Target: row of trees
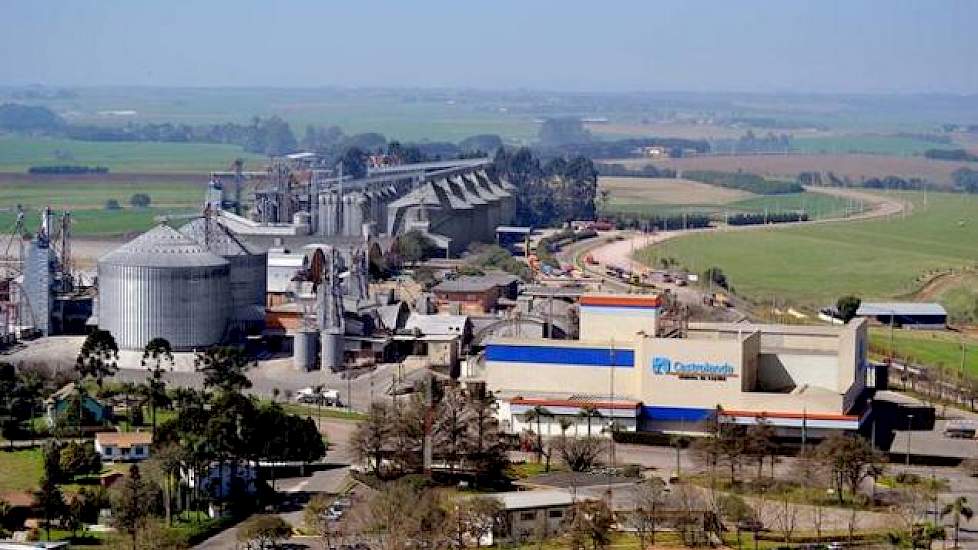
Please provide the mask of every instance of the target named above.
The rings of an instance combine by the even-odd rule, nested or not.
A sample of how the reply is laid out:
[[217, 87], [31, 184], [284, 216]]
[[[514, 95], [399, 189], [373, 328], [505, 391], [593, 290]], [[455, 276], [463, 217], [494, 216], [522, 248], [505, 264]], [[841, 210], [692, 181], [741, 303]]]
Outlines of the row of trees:
[[[441, 395], [423, 397], [418, 394], [388, 403], [373, 403], [364, 421], [359, 424], [352, 437], [352, 444], [359, 460], [368, 466], [376, 477], [384, 479], [420, 472], [424, 465], [424, 457], [426, 452], [451, 475], [466, 472], [477, 480], [488, 481], [498, 480], [507, 462], [506, 453], [507, 445], [494, 413], [496, 405], [493, 396], [468, 393], [456, 388], [445, 388], [443, 392], [435, 385], [429, 384], [428, 394], [433, 392]], [[426, 441], [432, 446], [425, 450]]]
[[553, 226], [565, 222], [581, 219], [594, 219], [596, 212], [595, 201], [597, 194], [597, 171], [590, 160], [582, 156], [570, 158], [556, 157], [544, 163], [528, 148], [521, 148], [514, 151], [498, 150], [494, 159], [493, 167], [497, 175], [511, 182], [516, 188], [515, 194], [516, 202], [515, 224], [539, 227]]

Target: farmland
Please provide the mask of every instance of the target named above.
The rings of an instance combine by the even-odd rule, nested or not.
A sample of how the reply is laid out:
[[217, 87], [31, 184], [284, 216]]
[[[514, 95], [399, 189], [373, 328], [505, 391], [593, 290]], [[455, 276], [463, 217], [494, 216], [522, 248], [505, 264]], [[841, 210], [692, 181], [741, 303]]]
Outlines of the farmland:
[[267, 159], [263, 156], [246, 153], [234, 145], [142, 142], [91, 142], [61, 139], [49, 139], [3, 136], [0, 139], [0, 172], [26, 172], [29, 167], [35, 165], [65, 165], [106, 166], [112, 173], [186, 173], [205, 174], [214, 170], [226, 169], [235, 158], [242, 158], [249, 167], [262, 166]]
[[683, 179], [659, 178], [603, 177], [599, 180], [600, 189], [609, 191], [608, 203], [600, 209], [605, 216], [617, 214], [640, 216], [667, 215], [681, 213], [699, 213], [723, 217], [726, 213], [773, 212], [807, 210], [813, 218], [835, 217], [840, 216], [853, 207], [846, 199], [814, 192], [764, 196]]
[[9, 451], [0, 451], [0, 493], [30, 491], [36, 488], [37, 483], [43, 472], [42, 453], [38, 448], [29, 450]]
[[640, 251], [640, 259], [651, 264], [657, 257], [671, 256], [697, 272], [714, 265], [721, 267], [730, 279], [738, 294], [756, 302], [769, 301], [773, 298], [810, 309], [834, 302], [839, 295], [853, 293], [867, 299], [885, 299], [913, 292], [921, 285], [923, 274], [952, 267], [974, 264], [978, 259], [978, 196], [932, 193], [925, 208], [919, 195], [899, 194], [914, 203], [913, 214], [882, 219], [803, 226], [767, 228], [744, 231], [689, 235]]
[[[895, 330], [891, 336], [896, 355], [911, 362], [929, 365], [942, 365], [948, 367], [959, 367], [964, 357], [964, 369], [974, 375], [978, 375], [978, 342], [971, 338], [947, 331], [913, 331]], [[873, 349], [881, 353], [888, 353], [891, 339], [890, 330], [884, 327], [873, 327], [870, 332], [870, 341]]]
[[633, 166], [652, 165], [679, 170], [710, 170], [734, 172], [743, 171], [773, 178], [794, 179], [802, 171], [831, 172], [840, 177], [848, 177], [855, 181], [875, 177], [894, 175], [906, 178], [913, 177], [924, 178], [936, 183], [948, 184], [954, 171], [969, 164], [962, 162], [940, 161], [919, 157], [861, 154], [795, 154], [775, 155], [760, 155], [703, 156], [650, 161], [649, 159], [630, 159], [607, 161]]
[[947, 147], [952, 147], [948, 144], [942, 144], [915, 137], [896, 135], [846, 135], [807, 137], [796, 138], [792, 140], [792, 149], [798, 153], [819, 154], [831, 154], [862, 153], [878, 155], [891, 155], [904, 156], [921, 155], [928, 149]]

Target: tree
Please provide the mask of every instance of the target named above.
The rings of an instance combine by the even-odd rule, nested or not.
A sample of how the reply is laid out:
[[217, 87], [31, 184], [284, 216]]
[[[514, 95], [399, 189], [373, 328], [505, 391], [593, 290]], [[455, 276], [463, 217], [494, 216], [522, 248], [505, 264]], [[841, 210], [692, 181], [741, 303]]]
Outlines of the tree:
[[148, 208], [151, 203], [151, 198], [148, 194], [144, 193], [136, 193], [131, 196], [129, 201], [130, 205], [136, 208]]
[[856, 313], [861, 304], [861, 300], [859, 297], [852, 295], [846, 295], [839, 298], [836, 303], [836, 307], [839, 313], [840, 317], [844, 322], [848, 322], [856, 316]]
[[112, 500], [112, 514], [113, 522], [116, 528], [129, 534], [133, 550], [137, 550], [137, 536], [154, 507], [156, 496], [150, 484], [143, 480], [137, 465], [133, 464], [130, 468], [128, 474], [120, 485]]
[[255, 515], [245, 521], [240, 525], [237, 536], [238, 541], [244, 543], [247, 550], [266, 550], [279, 548], [279, 543], [292, 535], [292, 526], [278, 515]]
[[434, 448], [440, 450], [439, 454], [448, 462], [450, 473], [454, 474], [455, 468], [471, 447], [470, 432], [471, 419], [460, 392], [448, 391], [438, 404], [432, 429]]
[[614, 521], [612, 513], [605, 501], [594, 501], [588, 500], [575, 503], [570, 509], [567, 522], [571, 548], [586, 549], [589, 541], [593, 550], [598, 550], [607, 548], [610, 542], [610, 532]]
[[963, 496], [959, 496], [951, 502], [945, 505], [941, 511], [941, 518], [950, 515], [953, 517], [954, 540], [954, 548], [959, 548], [959, 536], [961, 519], [962, 517], [970, 521], [974, 515], [973, 509], [969, 506], [967, 497]]
[[121, 210], [121, 206], [117, 199], [109, 199], [105, 201], [104, 207], [106, 210], [112, 211], [117, 210]]
[[90, 376], [94, 378], [98, 386], [102, 388], [105, 377], [114, 375], [118, 370], [118, 347], [114, 338], [108, 330], [96, 330], [87, 336], [77, 357], [75, 367], [80, 376], [85, 377]]
[[772, 478], [773, 476], [773, 466], [775, 454], [775, 447], [774, 443], [775, 431], [771, 423], [763, 419], [759, 419], [756, 423], [749, 426], [746, 430], [745, 437], [744, 454], [755, 460], [757, 467], [757, 481], [761, 481], [764, 460], [770, 455], [772, 459]]
[[337, 524], [327, 514], [333, 500], [325, 494], [317, 493], [308, 502], [303, 512], [303, 523], [307, 531], [314, 533], [320, 540], [324, 550], [330, 550], [338, 546], [338, 540], [341, 534]]
[[63, 494], [54, 479], [46, 475], [40, 481], [39, 488], [34, 495], [34, 506], [42, 512], [43, 522], [47, 540], [51, 540], [50, 530], [52, 522], [57, 519], [61, 518], [65, 510], [65, 502]]
[[710, 283], [722, 288], [729, 290], [729, 280], [720, 267], [713, 266], [704, 271], [703, 278], [706, 282]]
[[802, 487], [810, 491], [816, 498], [811, 499], [811, 521], [817, 538], [820, 542], [822, 535], [822, 528], [824, 521], [824, 505], [822, 497], [829, 485], [830, 468], [811, 448], [802, 450], [795, 463], [792, 478], [800, 481]]
[[197, 353], [194, 361], [196, 370], [204, 375], [204, 388], [217, 388], [225, 392], [237, 392], [251, 387], [253, 383], [246, 377], [246, 372], [256, 364], [242, 349], [233, 347], [214, 347], [202, 352]]
[[421, 231], [414, 229], [399, 236], [396, 241], [395, 252], [401, 260], [412, 264], [420, 261], [435, 254], [438, 249], [437, 245]]
[[363, 530], [375, 533], [378, 547], [385, 550], [399, 550], [409, 548], [443, 548], [455, 530], [448, 524], [445, 509], [437, 499], [434, 491], [405, 481], [387, 483], [369, 500]]
[[587, 425], [587, 436], [591, 438], [592, 432], [592, 419], [599, 419], [603, 417], [602, 413], [597, 408], [593, 403], [585, 403], [581, 408], [577, 416], [586, 419]]
[[74, 539], [79, 529], [84, 523], [83, 518], [86, 512], [86, 504], [83, 497], [79, 494], [75, 494], [71, 498], [65, 508], [62, 520], [63, 525], [71, 532]]
[[152, 426], [155, 431], [157, 424], [157, 407], [164, 405], [168, 401], [166, 393], [166, 386], [163, 376], [165, 366], [172, 370], [175, 361], [170, 343], [164, 338], [154, 338], [147, 343], [140, 363], [148, 372], [147, 381], [148, 395], [151, 411]]
[[94, 474], [101, 472], [102, 465], [100, 455], [95, 449], [92, 441], [79, 442], [77, 441], [69, 441], [59, 452], [59, 460], [60, 470], [65, 479], [71, 479], [79, 475]]
[[603, 446], [600, 439], [593, 437], [584, 437], [582, 438], [563, 438], [558, 446], [558, 452], [561, 459], [571, 471], [578, 472], [590, 471], [595, 465], [602, 451]]
[[778, 494], [777, 506], [774, 518], [774, 522], [778, 530], [782, 532], [783, 541], [786, 545], [790, 543], [791, 537], [797, 525], [798, 506], [791, 500], [791, 495], [789, 491], [785, 490]]
[[658, 518], [661, 508], [665, 502], [668, 490], [664, 481], [657, 477], [651, 477], [635, 485], [634, 507], [629, 522], [636, 531], [640, 542], [640, 548], [645, 549], [647, 545], [646, 539], [648, 539], [648, 544], [655, 545], [655, 537], [658, 524]]
[[360, 462], [369, 466], [377, 477], [381, 477], [384, 453], [388, 448], [388, 442], [391, 434], [392, 412], [387, 405], [375, 402], [371, 405], [365, 420], [359, 423], [353, 433], [351, 439], [354, 452]]
[[490, 496], [476, 496], [469, 498], [464, 498], [456, 503], [454, 509], [455, 519], [454, 523], [457, 527], [456, 542], [458, 548], [466, 548], [466, 539], [472, 539], [476, 548], [480, 547], [481, 541], [492, 533], [493, 528], [499, 520], [503, 510], [501, 502], [497, 499]]
[[564, 117], [562, 118], [550, 118], [545, 120], [541, 126], [538, 135], [539, 140], [542, 145], [549, 147], [587, 143], [591, 141], [592, 137], [589, 131], [585, 129], [580, 119], [575, 117]]
[[819, 444], [816, 450], [818, 459], [829, 465], [832, 476], [833, 483], [838, 495], [839, 503], [843, 505], [845, 489], [849, 489], [850, 494], [854, 497], [857, 493], [859, 485], [866, 477], [878, 475], [882, 470], [884, 457], [870, 446], [866, 440], [857, 436], [834, 433]]
[[537, 461], [541, 463], [544, 454], [544, 450], [541, 427], [541, 420], [544, 418], [552, 418], [554, 414], [546, 408], [540, 405], [536, 405], [525, 413], [526, 422], [536, 424], [536, 445]]

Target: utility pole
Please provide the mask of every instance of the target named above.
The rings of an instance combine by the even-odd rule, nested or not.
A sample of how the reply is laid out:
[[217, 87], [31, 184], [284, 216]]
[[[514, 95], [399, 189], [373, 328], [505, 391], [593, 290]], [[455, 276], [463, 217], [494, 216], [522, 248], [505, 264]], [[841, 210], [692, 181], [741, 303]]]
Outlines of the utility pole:
[[612, 468], [616, 466], [615, 447], [614, 437], [615, 427], [615, 410], [614, 406], [615, 394], [614, 385], [615, 363], [615, 345], [613, 337], [611, 341], [610, 356], [610, 400], [609, 415], [611, 419], [609, 426], [610, 430], [609, 461]]
[[911, 442], [912, 424], [913, 414], [909, 414], [907, 418], [907, 445], [905, 459], [905, 466], [909, 468], [910, 462]]

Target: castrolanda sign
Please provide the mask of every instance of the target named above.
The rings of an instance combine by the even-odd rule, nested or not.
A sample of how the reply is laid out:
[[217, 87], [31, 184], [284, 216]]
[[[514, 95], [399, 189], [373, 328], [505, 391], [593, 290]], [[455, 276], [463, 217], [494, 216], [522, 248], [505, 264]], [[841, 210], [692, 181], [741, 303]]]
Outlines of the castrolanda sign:
[[667, 357], [657, 356], [652, 358], [651, 365], [654, 375], [672, 375], [684, 378], [710, 380], [725, 379], [729, 377], [737, 377], [734, 366], [728, 363], [690, 362], [674, 361]]

